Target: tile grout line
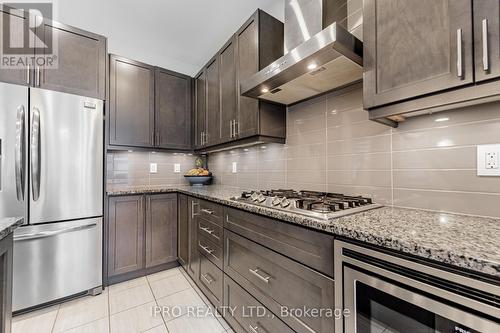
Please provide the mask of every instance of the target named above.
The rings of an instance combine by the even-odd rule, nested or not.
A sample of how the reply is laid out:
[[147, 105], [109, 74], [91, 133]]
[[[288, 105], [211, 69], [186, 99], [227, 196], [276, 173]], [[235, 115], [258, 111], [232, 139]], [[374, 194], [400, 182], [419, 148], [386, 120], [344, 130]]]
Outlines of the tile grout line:
[[53, 333], [55, 328], [55, 326], [59, 313], [59, 311], [61, 306], [60, 303], [57, 307], [57, 309], [56, 316], [52, 325], [51, 331], [49, 332]]

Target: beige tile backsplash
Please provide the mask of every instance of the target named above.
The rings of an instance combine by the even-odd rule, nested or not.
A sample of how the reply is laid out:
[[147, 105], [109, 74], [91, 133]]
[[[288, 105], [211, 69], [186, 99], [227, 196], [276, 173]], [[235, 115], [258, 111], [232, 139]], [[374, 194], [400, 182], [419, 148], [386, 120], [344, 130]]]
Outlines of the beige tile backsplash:
[[[371, 196], [377, 202], [382, 204], [488, 216], [500, 217], [500, 177], [477, 177], [476, 172], [476, 148], [478, 144], [500, 143], [500, 103], [492, 103], [408, 119], [395, 129], [369, 121], [367, 112], [362, 109], [362, 90], [360, 86], [316, 98], [289, 108], [287, 120], [287, 145], [271, 144], [210, 154], [209, 167], [216, 177], [215, 183], [250, 189], [286, 188], [328, 191]], [[233, 161], [238, 163], [238, 172], [233, 174], [230, 169]], [[448, 118], [447, 122], [435, 122], [439, 118]], [[138, 171], [138, 177], [144, 176]], [[134, 163], [131, 168], [135, 172]]]
[[[192, 154], [152, 152], [137, 152], [117, 151], [115, 152], [108, 152], [107, 157], [107, 183], [121, 185], [169, 185], [188, 184], [183, 176], [186, 172], [194, 167], [194, 162], [195, 158]], [[157, 173], [152, 174], [149, 172], [150, 168], [150, 163], [157, 163]], [[179, 163], [181, 167], [181, 173], [174, 173], [174, 164]]]

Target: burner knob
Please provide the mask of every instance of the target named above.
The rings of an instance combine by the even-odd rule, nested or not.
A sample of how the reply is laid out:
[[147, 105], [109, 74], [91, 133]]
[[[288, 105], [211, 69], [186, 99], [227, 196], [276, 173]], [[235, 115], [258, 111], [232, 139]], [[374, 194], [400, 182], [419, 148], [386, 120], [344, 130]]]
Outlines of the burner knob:
[[266, 196], [263, 195], [265, 194], [260, 193], [262, 194], [258, 195], [257, 201], [260, 203], [264, 202], [266, 200]]
[[257, 201], [259, 196], [260, 195], [256, 192], [253, 192], [250, 197], [252, 201]]
[[272, 205], [275, 206], [276, 206], [280, 205], [281, 201], [281, 200], [278, 196], [274, 196], [276, 197], [273, 197], [272, 201]]
[[285, 197], [281, 200], [281, 204], [280, 202], [282, 208], [285, 208], [289, 206], [291, 202]]

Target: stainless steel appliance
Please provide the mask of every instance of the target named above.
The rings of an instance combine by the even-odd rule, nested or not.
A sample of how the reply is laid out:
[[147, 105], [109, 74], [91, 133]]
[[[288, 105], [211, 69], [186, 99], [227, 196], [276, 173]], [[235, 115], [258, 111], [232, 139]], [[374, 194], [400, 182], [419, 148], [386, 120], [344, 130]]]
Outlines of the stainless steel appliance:
[[347, 314], [335, 322], [335, 333], [390, 333], [394, 332], [431, 333], [483, 333], [500, 332], [500, 284], [481, 277], [474, 278], [469, 274], [456, 272], [413, 258], [399, 257], [383, 252], [340, 241], [335, 241], [335, 308], [342, 310]]
[[1, 165], [0, 216], [25, 216], [27, 225], [16, 230], [14, 236], [14, 261], [13, 310], [18, 311], [84, 292], [99, 292], [102, 285], [102, 228], [103, 206], [103, 101], [69, 94], [8, 84], [0, 83], [0, 115]]
[[285, 0], [285, 7], [284, 38], [285, 42], [284, 48], [286, 54], [240, 84], [243, 95], [289, 105], [328, 91], [336, 88], [340, 88], [361, 80], [363, 71], [363, 43], [342, 26], [346, 21], [348, 15], [347, 9], [351, 7], [346, 0], [337, 1], [325, 0]]
[[381, 205], [373, 203], [371, 198], [367, 198], [359, 196], [348, 196], [343, 194], [322, 192], [310, 191], [299, 191], [279, 189], [280, 190], [250, 191], [246, 191], [242, 192], [241, 196], [232, 198], [234, 200], [275, 209], [291, 212], [322, 219], [330, 219], [381, 207]]

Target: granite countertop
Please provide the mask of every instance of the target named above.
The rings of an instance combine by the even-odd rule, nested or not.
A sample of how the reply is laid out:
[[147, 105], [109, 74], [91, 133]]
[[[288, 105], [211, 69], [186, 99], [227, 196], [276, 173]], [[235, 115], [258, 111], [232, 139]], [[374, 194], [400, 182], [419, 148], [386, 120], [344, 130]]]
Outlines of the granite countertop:
[[7, 218], [0, 218], [0, 240], [7, 236], [11, 233], [18, 227], [24, 223], [24, 218], [22, 217], [9, 217]]
[[174, 185], [172, 186], [140, 186], [134, 187], [108, 186], [107, 195], [124, 195], [150, 193], [178, 192], [219, 203], [251, 212], [271, 217], [295, 224], [341, 236], [417, 256], [494, 276], [500, 279], [500, 219], [489, 218], [394, 207], [385, 207], [329, 220], [324, 220], [236, 201], [229, 198], [240, 195], [241, 189], [215, 185], [196, 187]]

